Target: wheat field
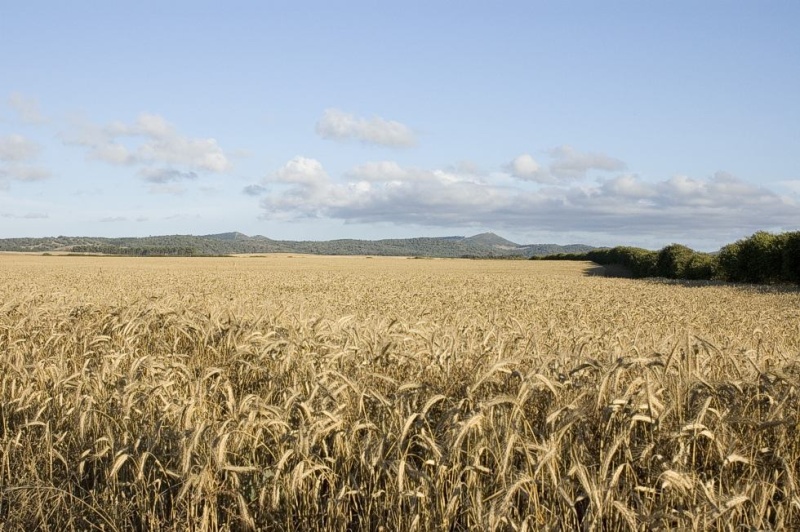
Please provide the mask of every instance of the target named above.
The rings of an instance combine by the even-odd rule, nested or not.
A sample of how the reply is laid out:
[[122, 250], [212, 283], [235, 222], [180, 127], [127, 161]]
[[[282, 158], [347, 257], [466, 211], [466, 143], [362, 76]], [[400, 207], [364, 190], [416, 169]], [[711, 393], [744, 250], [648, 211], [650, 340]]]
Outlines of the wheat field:
[[774, 530], [800, 528], [800, 446], [798, 392], [800, 381], [800, 293], [786, 289], [637, 281], [593, 276], [591, 263], [524, 261], [418, 260], [399, 258], [272, 256], [199, 259], [31, 256], [0, 254], [0, 530], [637, 530], [668, 529]]

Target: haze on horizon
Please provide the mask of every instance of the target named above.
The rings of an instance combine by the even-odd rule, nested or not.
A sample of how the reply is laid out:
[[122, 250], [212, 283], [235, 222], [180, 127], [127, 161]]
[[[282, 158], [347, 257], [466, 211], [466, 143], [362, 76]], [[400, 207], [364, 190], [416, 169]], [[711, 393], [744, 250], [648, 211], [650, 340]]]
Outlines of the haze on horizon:
[[479, 234], [489, 230], [515, 242], [659, 247], [676, 241], [709, 251], [759, 230], [800, 230], [800, 31], [800, 2], [755, 2], [461, 2], [348, 3], [209, 1], [74, 3], [34, 0], [0, 6], [0, 238], [65, 235], [130, 236], [239, 232], [288, 240], [370, 239]]

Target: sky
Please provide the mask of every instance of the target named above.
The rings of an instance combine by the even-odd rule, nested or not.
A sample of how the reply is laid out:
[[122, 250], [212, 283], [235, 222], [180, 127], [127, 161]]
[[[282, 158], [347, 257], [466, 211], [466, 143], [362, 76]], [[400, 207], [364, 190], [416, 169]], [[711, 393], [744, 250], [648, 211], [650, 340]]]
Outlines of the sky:
[[404, 1], [99, 1], [0, 0], [0, 238], [57, 236], [134, 236], [239, 232], [291, 240], [471, 235], [490, 230], [518, 243], [634, 245], [656, 249], [675, 241], [709, 251], [758, 231], [800, 230], [800, 2], [792, 1]]

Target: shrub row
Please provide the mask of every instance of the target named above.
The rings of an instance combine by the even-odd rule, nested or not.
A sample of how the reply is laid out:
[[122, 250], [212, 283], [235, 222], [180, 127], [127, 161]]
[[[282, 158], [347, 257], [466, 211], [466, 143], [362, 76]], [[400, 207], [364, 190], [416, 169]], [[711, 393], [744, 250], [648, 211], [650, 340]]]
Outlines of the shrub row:
[[723, 247], [720, 252], [717, 259], [721, 279], [738, 282], [761, 283], [790, 282], [800, 284], [800, 231], [776, 234], [760, 231], [749, 237]]
[[129, 247], [106, 245], [77, 245], [72, 247], [71, 251], [74, 253], [97, 253], [111, 255], [138, 256], [192, 256], [196, 255], [195, 249], [190, 247], [174, 246], [153, 246]]
[[630, 276], [635, 278], [650, 277], [662, 277], [672, 279], [699, 280], [709, 280], [713, 279], [736, 282], [763, 283], [774, 283], [787, 282], [800, 284], [800, 231], [776, 234], [760, 231], [749, 237], [723, 247], [718, 254], [698, 252], [680, 244], [672, 244], [657, 251], [625, 246], [592, 250], [586, 253], [570, 254], [556, 254], [539, 258], [543, 260], [588, 260], [604, 266], [619, 266]]

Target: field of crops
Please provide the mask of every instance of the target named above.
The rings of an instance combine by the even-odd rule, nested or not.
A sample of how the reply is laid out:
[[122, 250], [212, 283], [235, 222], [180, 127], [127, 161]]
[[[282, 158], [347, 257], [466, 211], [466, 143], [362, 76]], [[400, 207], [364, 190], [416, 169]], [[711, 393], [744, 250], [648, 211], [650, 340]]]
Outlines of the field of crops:
[[800, 529], [800, 292], [785, 289], [681, 284], [591, 276], [588, 263], [283, 256], [169, 259], [0, 255], [0, 530], [499, 530]]

